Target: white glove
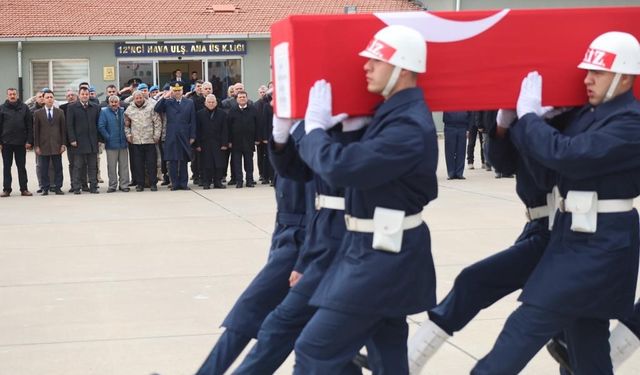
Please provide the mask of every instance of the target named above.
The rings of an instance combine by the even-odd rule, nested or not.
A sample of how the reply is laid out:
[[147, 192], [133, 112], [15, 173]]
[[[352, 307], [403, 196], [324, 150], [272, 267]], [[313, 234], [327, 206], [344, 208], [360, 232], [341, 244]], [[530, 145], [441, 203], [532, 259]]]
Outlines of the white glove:
[[305, 116], [305, 129], [306, 135], [315, 129], [322, 129], [326, 131], [349, 116], [345, 112], [332, 117], [332, 105], [331, 84], [323, 80], [318, 80], [310, 90], [307, 109]]
[[526, 114], [530, 113], [534, 113], [538, 116], [542, 116], [547, 112], [553, 108], [551, 107], [542, 107], [541, 101], [542, 89], [542, 78], [537, 71], [532, 71], [522, 80], [521, 89], [517, 103], [517, 114], [519, 119]]
[[292, 120], [278, 117], [274, 113], [273, 120], [273, 128], [272, 135], [273, 133], [273, 138], [276, 143], [283, 144], [287, 143], [287, 142], [292, 124]]
[[359, 130], [368, 125], [372, 118], [367, 116], [362, 116], [360, 117], [353, 117], [347, 118], [342, 121], [342, 128], [343, 132], [350, 132]]
[[496, 121], [498, 127], [506, 129], [510, 128], [511, 124], [518, 118], [515, 110], [511, 109], [499, 109], [497, 113]]

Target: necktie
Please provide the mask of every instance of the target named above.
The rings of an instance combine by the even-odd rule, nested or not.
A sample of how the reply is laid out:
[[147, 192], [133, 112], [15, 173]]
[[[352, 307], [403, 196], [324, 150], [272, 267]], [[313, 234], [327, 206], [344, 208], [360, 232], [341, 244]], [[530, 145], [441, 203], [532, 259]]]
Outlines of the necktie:
[[51, 124], [52, 120], [52, 114], [51, 109], [47, 109], [47, 114], [48, 120]]

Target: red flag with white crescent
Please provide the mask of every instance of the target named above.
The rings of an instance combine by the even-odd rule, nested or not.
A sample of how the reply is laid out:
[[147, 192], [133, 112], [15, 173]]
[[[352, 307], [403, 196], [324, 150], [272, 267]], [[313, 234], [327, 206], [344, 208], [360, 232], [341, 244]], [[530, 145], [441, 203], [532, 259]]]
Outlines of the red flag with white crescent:
[[[426, 100], [432, 110], [479, 110], [515, 107], [522, 78], [530, 71], [537, 70], [543, 77], [543, 104], [555, 106], [583, 105], [586, 101], [586, 91], [583, 84], [585, 72], [576, 66], [585, 59], [605, 66], [611, 63], [613, 57], [596, 51], [588, 51], [589, 44], [597, 36], [608, 31], [626, 31], [640, 39], [640, 7], [608, 7], [604, 8], [582, 8], [441, 12], [403, 12], [345, 15], [291, 16], [273, 25], [271, 31], [272, 52], [277, 113], [284, 117], [299, 118], [304, 116], [309, 89], [317, 79], [326, 79], [332, 84], [334, 113], [346, 112], [352, 115], [370, 114], [383, 98], [367, 92], [363, 66], [366, 60], [357, 54], [368, 46], [383, 54], [391, 51], [383, 46], [369, 44], [374, 34], [387, 25], [399, 24], [415, 28], [422, 34], [427, 45], [427, 73], [419, 75], [419, 85], [423, 88]], [[636, 88], [636, 96], [640, 98], [640, 88]]]

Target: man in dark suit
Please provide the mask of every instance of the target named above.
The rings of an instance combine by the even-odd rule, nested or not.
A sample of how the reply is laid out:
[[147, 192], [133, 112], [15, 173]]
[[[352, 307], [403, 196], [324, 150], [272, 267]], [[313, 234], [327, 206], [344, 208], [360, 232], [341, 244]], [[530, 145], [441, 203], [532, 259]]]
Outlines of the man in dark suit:
[[[65, 115], [62, 110], [54, 107], [54, 95], [52, 91], [48, 89], [44, 91], [44, 98], [45, 104], [43, 108], [35, 111], [33, 117], [34, 139], [35, 151], [40, 165], [43, 171], [49, 171], [49, 163], [53, 164], [54, 174], [55, 175], [53, 192], [57, 195], [64, 195], [61, 189], [63, 182], [62, 160], [61, 156], [66, 150], [67, 135]], [[42, 179], [42, 195], [48, 195], [51, 186], [51, 182], [48, 173], [43, 173], [41, 177]]]
[[217, 99], [213, 94], [209, 94], [205, 100], [205, 108], [197, 112], [197, 136], [196, 149], [200, 154], [202, 166], [202, 181], [205, 189], [209, 189], [212, 182], [215, 188], [226, 188], [221, 182], [222, 176], [226, 167], [224, 151], [227, 150], [228, 140], [228, 133], [226, 113], [217, 107]]
[[[67, 139], [67, 147], [68, 169], [70, 177], [71, 183], [74, 179], [75, 171], [75, 148], [71, 147], [69, 143], [68, 136]], [[68, 89], [65, 96], [67, 102], [59, 107], [65, 115], [65, 122], [66, 120], [68, 107], [72, 105], [77, 102], [78, 98], [77, 92], [71, 89]], [[87, 179], [87, 174], [86, 167], [85, 165], [85, 169], [81, 175], [81, 185], [83, 191], [89, 191]], [[73, 187], [69, 189], [70, 193], [74, 192]]]
[[100, 109], [99, 105], [89, 101], [89, 89], [85, 87], [80, 87], [78, 94], [79, 100], [75, 103], [67, 108], [67, 115], [66, 120], [69, 143], [75, 152], [74, 167], [75, 169], [72, 184], [72, 188], [75, 194], [81, 194], [81, 174], [85, 167], [87, 167], [90, 192], [94, 194], [99, 193], [97, 183], [97, 164], [98, 142], [98, 133], [97, 126]]
[[[255, 105], [258, 116], [258, 129], [259, 136], [257, 150], [257, 163], [262, 184], [268, 184], [273, 181], [274, 176], [274, 172], [268, 157], [268, 141], [273, 129], [273, 108], [271, 104], [272, 96], [272, 92], [267, 90], [266, 86], [261, 86], [259, 90], [261, 98], [255, 102]], [[266, 92], [261, 92], [263, 88]]]
[[246, 91], [239, 91], [236, 96], [237, 102], [237, 106], [231, 109], [228, 115], [228, 119], [232, 157], [232, 166], [236, 180], [236, 188], [242, 188], [243, 184], [242, 177], [242, 160], [244, 160], [244, 167], [246, 175], [246, 187], [255, 187], [253, 175], [253, 155], [258, 137], [258, 119], [257, 112], [254, 106], [249, 104]]
[[164, 145], [164, 154], [165, 160], [169, 161], [169, 172], [172, 186], [172, 190], [189, 190], [188, 186], [188, 179], [187, 164], [192, 158], [192, 151], [191, 146], [194, 142], [196, 137], [196, 114], [193, 101], [183, 97], [183, 88], [181, 83], [176, 81], [171, 84], [171, 90], [166, 93], [158, 102], [155, 107], [155, 111], [159, 113], [165, 113], [166, 117], [166, 137]]

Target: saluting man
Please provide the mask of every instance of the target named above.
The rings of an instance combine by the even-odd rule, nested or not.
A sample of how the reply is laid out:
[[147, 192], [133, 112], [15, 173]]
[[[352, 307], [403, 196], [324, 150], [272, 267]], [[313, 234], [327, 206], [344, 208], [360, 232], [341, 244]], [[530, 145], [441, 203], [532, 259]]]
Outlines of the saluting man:
[[196, 114], [194, 105], [192, 100], [183, 97], [183, 88], [181, 82], [175, 82], [171, 83], [171, 90], [165, 93], [163, 97], [158, 101], [155, 107], [155, 111], [159, 113], [165, 113], [166, 117], [166, 137], [164, 145], [164, 157], [169, 163], [169, 172], [172, 185], [172, 190], [189, 190], [188, 185], [188, 176], [187, 165], [188, 161], [192, 160], [191, 147], [195, 140], [196, 136]]

